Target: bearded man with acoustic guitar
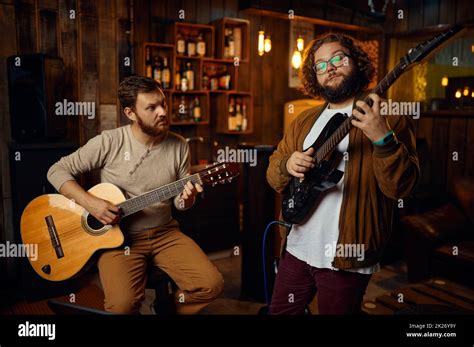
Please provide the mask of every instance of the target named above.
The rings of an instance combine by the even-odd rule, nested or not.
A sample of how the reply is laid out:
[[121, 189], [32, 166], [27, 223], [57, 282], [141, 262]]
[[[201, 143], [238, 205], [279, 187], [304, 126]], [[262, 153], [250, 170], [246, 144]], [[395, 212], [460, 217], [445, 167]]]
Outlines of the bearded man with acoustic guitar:
[[[127, 198], [133, 198], [152, 190], [188, 176], [190, 169], [190, 159], [189, 146], [182, 137], [170, 131], [165, 97], [158, 82], [149, 78], [132, 76], [125, 79], [120, 85], [118, 94], [125, 115], [131, 120], [132, 124], [103, 132], [90, 140], [77, 151], [54, 164], [48, 172], [48, 180], [64, 196], [75, 201], [104, 225], [114, 224], [120, 219], [120, 212], [117, 206], [86, 191], [76, 181], [74, 176], [96, 169], [100, 169], [101, 182], [109, 182], [123, 189]], [[124, 314], [138, 313], [145, 294], [145, 284], [148, 264], [159, 267], [170, 276], [179, 288], [174, 294], [177, 314], [191, 314], [196, 313], [215, 299], [223, 291], [223, 277], [196, 243], [180, 231], [178, 224], [171, 216], [171, 201], [179, 211], [189, 208], [194, 204], [196, 195], [203, 190], [201, 185], [188, 181], [182, 193], [175, 198], [154, 204], [122, 220], [121, 227], [130, 237], [129, 249], [120, 248], [104, 251], [98, 261], [100, 278], [105, 294], [105, 309], [113, 313]]]

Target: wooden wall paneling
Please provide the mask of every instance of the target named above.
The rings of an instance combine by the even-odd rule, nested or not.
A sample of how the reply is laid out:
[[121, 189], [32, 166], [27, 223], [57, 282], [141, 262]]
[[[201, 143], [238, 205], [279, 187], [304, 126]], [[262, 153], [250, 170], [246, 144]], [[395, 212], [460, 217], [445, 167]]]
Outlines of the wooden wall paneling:
[[456, 3], [456, 23], [460, 23], [474, 20], [474, 2], [471, 0], [457, 0]]
[[423, 17], [424, 13], [423, 2], [421, 1], [409, 1], [408, 4], [408, 30], [414, 30], [423, 28]]
[[97, 17], [98, 13], [98, 1], [84, 0], [79, 0], [79, 11], [81, 15]]
[[[117, 23], [116, 32], [117, 62], [123, 62], [125, 57], [129, 56], [129, 47], [128, 36], [127, 32], [129, 27], [129, 22], [127, 18], [118, 18]], [[118, 72], [118, 84], [127, 76], [131, 74], [131, 69], [123, 64], [119, 63], [117, 64]], [[129, 124], [129, 120], [122, 111], [118, 102], [119, 125], [124, 125]], [[134, 54], [134, 58], [136, 58], [138, 54]], [[134, 62], [131, 63], [134, 64]]]
[[[80, 89], [79, 97], [80, 101], [95, 102], [96, 108], [96, 117], [93, 119], [83, 116], [79, 116], [82, 130], [81, 145], [99, 133], [100, 128], [99, 101], [98, 95], [99, 91], [98, 87], [99, 79], [99, 61], [98, 24], [97, 17], [88, 16], [80, 14], [80, 33], [79, 37], [80, 55], [80, 68], [79, 73]], [[89, 10], [92, 8], [85, 7]]]
[[[10, 171], [8, 150], [6, 147], [6, 140], [10, 140], [10, 115], [8, 98], [7, 61], [7, 57], [17, 54], [17, 42], [16, 35], [11, 35], [9, 40], [4, 40], [0, 46], [0, 94], [2, 97], [0, 104], [0, 176], [0, 242], [4, 243], [7, 240], [14, 240], [12, 221], [12, 214], [10, 180]], [[12, 5], [0, 4], [0, 33], [15, 33], [16, 25], [15, 7]], [[0, 257], [0, 271], [2, 280], [15, 279], [15, 263], [14, 258], [4, 257]], [[6, 284], [1, 287], [6, 289]]]
[[151, 4], [151, 41], [156, 42], [167, 42], [166, 37], [166, 26], [167, 20], [166, 16], [167, 10], [167, 1], [153, 1]]
[[[95, 119], [90, 119], [86, 116], [79, 116], [80, 132], [80, 144], [83, 145], [90, 139], [100, 133], [99, 81], [99, 50], [98, 33], [99, 31], [96, 7], [85, 5], [83, 0], [79, 2], [80, 11], [79, 20], [79, 34], [78, 38], [79, 46], [79, 101], [84, 102], [95, 102]], [[100, 182], [99, 171], [95, 170], [93, 172], [85, 173], [82, 179], [82, 186], [86, 189]], [[95, 12], [95, 16], [91, 15]]]
[[466, 149], [465, 153], [466, 157], [466, 161], [465, 166], [464, 175], [469, 176], [474, 176], [474, 160], [471, 159], [474, 158], [474, 118], [470, 118], [467, 123], [467, 128]]
[[453, 8], [456, 3], [451, 0], [438, 0], [440, 1], [439, 6], [439, 24], [454, 24], [455, 22], [455, 18], [456, 12], [455, 8]]
[[50, 55], [57, 56], [59, 51], [58, 48], [58, 44], [57, 11], [53, 10], [44, 9], [39, 11], [40, 35], [40, 52]]
[[224, 17], [225, 9], [225, 0], [210, 0], [210, 10], [211, 8], [210, 15], [210, 21], [213, 21]]
[[[410, 15], [409, 12], [409, 0], [398, 0], [400, 1], [396, 1], [395, 5], [393, 7], [393, 13], [394, 19], [393, 24], [393, 28], [392, 32], [403, 32], [408, 30], [409, 26], [409, 24], [408, 19]], [[399, 11], [402, 11], [403, 17], [402, 19], [399, 19]]]
[[280, 54], [280, 52], [288, 52], [289, 48], [289, 26], [287, 21], [279, 19], [275, 19], [272, 31], [272, 50], [273, 62], [272, 66], [280, 67], [277, 72], [274, 70], [272, 75], [273, 83], [273, 90], [271, 94], [272, 98], [272, 110], [268, 117], [268, 126], [267, 137], [264, 142], [266, 144], [275, 144], [279, 142], [282, 136], [283, 132], [284, 106], [288, 93], [288, 65], [289, 63], [287, 54]]
[[209, 24], [211, 16], [211, 9], [210, 4], [212, 0], [200, 0], [196, 9], [196, 19], [197, 23], [202, 24]]
[[424, 27], [429, 26], [433, 26], [439, 24], [439, 4], [440, 0], [424, 0], [423, 25]]
[[[462, 176], [468, 160], [472, 160], [472, 156], [471, 158], [466, 157], [466, 139], [467, 119], [463, 118], [451, 118], [449, 125], [449, 144], [447, 152], [447, 182], [449, 183], [454, 181], [457, 177]], [[457, 161], [454, 160], [454, 152], [457, 152]], [[446, 188], [451, 189], [451, 185]]]
[[[129, 1], [131, 0], [115, 0], [115, 12], [116, 18], [128, 18], [129, 6]], [[159, 1], [160, 4], [163, 1]]]
[[[272, 47], [272, 51], [263, 55], [262, 60], [263, 65], [262, 68], [262, 93], [263, 111], [261, 115], [262, 119], [262, 129], [271, 129], [275, 119], [273, 113], [273, 95], [275, 86], [274, 79], [276, 72], [274, 68], [275, 64], [276, 56], [280, 56]], [[268, 17], [264, 17], [265, 29], [268, 33], [273, 33], [275, 25], [274, 24], [275, 19]], [[272, 136], [271, 131], [262, 131], [259, 140], [263, 143], [268, 143]]]
[[181, 1], [182, 5], [182, 8], [185, 12], [185, 17], [184, 21], [187, 22], [195, 23], [196, 22], [197, 14], [197, 7], [196, 2], [199, 2], [196, 0], [183, 0]]
[[16, 30], [16, 34], [18, 45], [18, 54], [30, 54], [34, 53], [38, 51], [37, 40], [37, 31], [35, 5], [33, 1], [33, 3], [29, 3], [25, 1], [16, 1], [15, 4]]
[[[99, 40], [100, 44], [99, 49], [99, 59], [100, 101], [101, 104], [112, 104], [116, 102], [117, 94], [117, 64], [125, 64], [124, 60], [118, 62], [115, 54], [116, 50], [115, 19], [115, 0], [103, 0], [98, 3], [98, 10]], [[132, 61], [132, 57], [130, 57], [130, 64]]]
[[171, 22], [181, 21], [178, 16], [181, 9], [183, 9], [182, 0], [167, 0], [167, 6], [166, 11], [167, 17]]
[[58, 8], [58, 0], [38, 0], [38, 8], [42, 9], [57, 10]]
[[[115, 17], [115, 38], [116, 46], [114, 55], [117, 68], [117, 93], [119, 85], [125, 74], [132, 69], [125, 70], [125, 66], [119, 63], [127, 54], [127, 37], [125, 32], [127, 27], [127, 21], [130, 10], [129, 6], [131, 2], [128, 0], [116, 0], [115, 6], [116, 10]], [[129, 124], [128, 118], [123, 113], [117, 97], [116, 102], [116, 122], [118, 126]], [[132, 65], [137, 56], [135, 54], [132, 58]]]
[[150, 32], [150, 7], [150, 1], [146, 0], [134, 0], [133, 4], [134, 4], [134, 24], [134, 43], [140, 44], [144, 42], [150, 41], [151, 37]]
[[448, 159], [449, 161], [452, 155], [448, 153], [449, 135], [449, 119], [445, 118], [435, 118], [433, 122], [432, 149], [431, 155], [432, 159], [432, 177], [431, 181], [435, 190], [442, 193], [446, 191], [446, 180]]
[[[115, 105], [117, 101], [118, 77], [117, 68], [117, 64], [127, 64], [125, 60], [118, 61], [116, 58], [116, 44], [115, 25], [116, 21], [115, 14], [115, 0], [103, 0], [98, 3], [99, 37], [100, 46], [99, 47], [99, 82], [100, 117], [101, 130], [108, 128], [114, 128], [118, 125], [117, 121], [116, 112], [112, 112], [110, 105]], [[128, 57], [128, 63], [131, 64], [133, 63], [132, 57]]]
[[224, 5], [224, 15], [227, 17], [238, 17], [238, 0], [225, 0]]
[[[78, 100], [78, 86], [79, 82], [78, 75], [78, 58], [77, 54], [78, 36], [78, 20], [79, 22], [76, 0], [59, 0], [58, 5], [58, 12], [59, 38], [60, 53], [65, 65], [65, 69], [66, 99], [74, 102]], [[67, 122], [68, 133], [67, 137], [69, 141], [73, 141], [79, 143], [80, 139], [79, 132], [79, 117], [68, 117], [68, 124]], [[71, 18], [72, 10], [75, 14], [75, 18]]]

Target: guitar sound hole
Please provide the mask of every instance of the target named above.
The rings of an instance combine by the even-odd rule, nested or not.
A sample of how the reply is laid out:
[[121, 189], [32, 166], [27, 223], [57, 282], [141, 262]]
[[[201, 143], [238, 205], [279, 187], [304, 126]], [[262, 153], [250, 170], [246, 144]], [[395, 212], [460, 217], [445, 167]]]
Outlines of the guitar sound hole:
[[103, 224], [99, 221], [93, 216], [89, 214], [87, 217], [87, 223], [89, 227], [93, 230], [99, 230], [104, 227], [104, 224]]

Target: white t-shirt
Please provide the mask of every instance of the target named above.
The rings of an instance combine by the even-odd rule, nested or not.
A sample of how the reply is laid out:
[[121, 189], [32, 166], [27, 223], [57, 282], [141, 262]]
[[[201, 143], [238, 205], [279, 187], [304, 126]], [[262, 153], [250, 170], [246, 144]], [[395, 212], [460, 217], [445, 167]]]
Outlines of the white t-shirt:
[[[315, 211], [304, 224], [297, 225], [293, 225], [287, 241], [287, 251], [294, 256], [299, 259], [314, 267], [338, 270], [331, 265], [338, 248], [337, 243], [339, 235], [339, 218], [343, 195], [343, 186], [344, 178], [343, 176], [336, 186], [323, 194]], [[348, 106], [340, 109], [332, 109], [326, 108], [319, 117], [305, 139], [303, 146], [304, 149], [309, 148], [318, 137], [329, 120], [338, 112], [350, 115], [352, 112], [352, 104]], [[369, 267], [346, 270], [366, 274], [370, 274], [380, 270], [379, 263]], [[337, 146], [337, 150], [341, 153], [346, 153], [349, 142], [349, 133]], [[340, 172], [345, 170], [345, 161], [341, 158], [337, 168]], [[359, 255], [362, 251], [361, 246], [354, 245], [352, 251]]]

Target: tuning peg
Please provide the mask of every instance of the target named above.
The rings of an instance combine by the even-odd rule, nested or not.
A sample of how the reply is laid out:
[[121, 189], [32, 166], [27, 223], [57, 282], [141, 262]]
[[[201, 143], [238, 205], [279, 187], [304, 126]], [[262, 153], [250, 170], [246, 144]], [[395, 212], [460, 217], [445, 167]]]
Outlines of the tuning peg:
[[214, 184], [213, 182], [211, 186], [214, 187], [217, 185], [217, 182], [214, 182]]
[[232, 181], [232, 178], [228, 178], [227, 181], [229, 183], [233, 182]]

